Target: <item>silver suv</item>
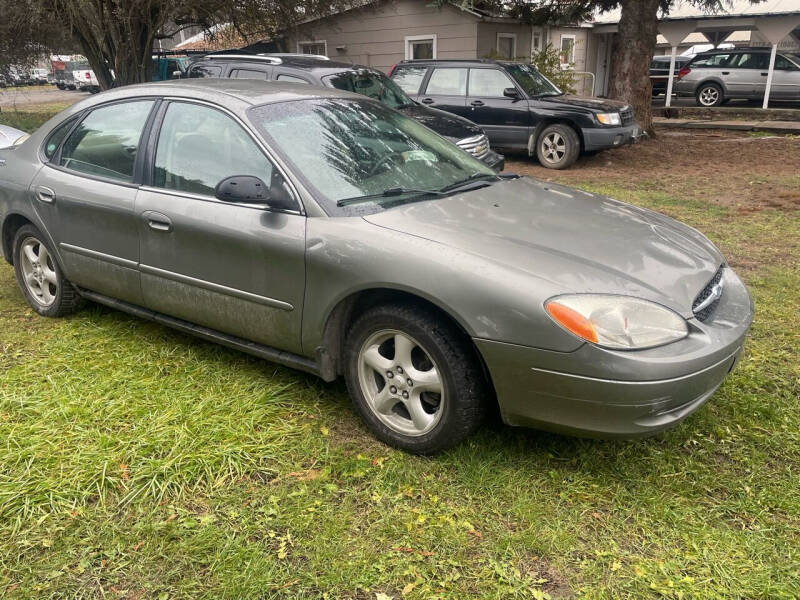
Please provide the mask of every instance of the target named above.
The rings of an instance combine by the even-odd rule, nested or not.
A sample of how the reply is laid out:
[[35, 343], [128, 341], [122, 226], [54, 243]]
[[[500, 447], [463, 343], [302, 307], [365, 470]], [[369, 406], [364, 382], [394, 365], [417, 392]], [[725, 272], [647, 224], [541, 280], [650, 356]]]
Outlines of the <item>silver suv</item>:
[[[711, 107], [720, 105], [731, 99], [752, 99], [764, 97], [767, 84], [770, 55], [769, 49], [761, 48], [746, 48], [730, 50], [720, 50], [698, 54], [690, 63], [679, 72], [679, 79], [675, 83], [675, 90], [678, 96], [694, 96], [699, 106]], [[800, 55], [788, 53], [777, 53], [770, 97], [776, 100], [800, 100]]]

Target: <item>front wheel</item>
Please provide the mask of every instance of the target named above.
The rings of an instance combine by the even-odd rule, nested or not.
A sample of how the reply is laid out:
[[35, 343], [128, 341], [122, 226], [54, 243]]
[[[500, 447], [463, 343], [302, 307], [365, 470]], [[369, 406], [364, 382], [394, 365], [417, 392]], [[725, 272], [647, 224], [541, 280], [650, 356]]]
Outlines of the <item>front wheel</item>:
[[350, 328], [345, 351], [345, 374], [348, 388], [356, 409], [374, 435], [387, 444], [417, 454], [434, 454], [456, 445], [476, 430], [484, 416], [488, 386], [475, 349], [458, 329], [431, 310], [391, 304], [368, 309]]
[[576, 132], [570, 126], [562, 124], [554, 124], [546, 127], [540, 134], [536, 144], [537, 157], [541, 165], [547, 168], [559, 170], [568, 168], [576, 161], [580, 153], [580, 141]]
[[18, 230], [14, 239], [13, 250], [13, 259], [15, 272], [18, 283], [29, 306], [40, 315], [50, 317], [60, 317], [75, 311], [80, 305], [82, 300], [77, 291], [63, 275], [52, 251], [49, 247], [40, 231], [31, 225], [25, 225]]

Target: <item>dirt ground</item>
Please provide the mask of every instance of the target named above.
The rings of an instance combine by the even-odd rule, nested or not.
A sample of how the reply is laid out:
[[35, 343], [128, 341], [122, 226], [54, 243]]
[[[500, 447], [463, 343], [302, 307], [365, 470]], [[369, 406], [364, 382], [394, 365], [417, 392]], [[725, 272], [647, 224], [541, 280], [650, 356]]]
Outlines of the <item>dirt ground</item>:
[[631, 146], [583, 157], [569, 170], [557, 172], [540, 167], [536, 161], [522, 156], [507, 156], [506, 171], [529, 175], [566, 184], [622, 187], [656, 192], [718, 204], [744, 212], [756, 212], [769, 207], [792, 210], [800, 208], [800, 136], [769, 136], [744, 132], [707, 130], [703, 131], [658, 130], [656, 138]]

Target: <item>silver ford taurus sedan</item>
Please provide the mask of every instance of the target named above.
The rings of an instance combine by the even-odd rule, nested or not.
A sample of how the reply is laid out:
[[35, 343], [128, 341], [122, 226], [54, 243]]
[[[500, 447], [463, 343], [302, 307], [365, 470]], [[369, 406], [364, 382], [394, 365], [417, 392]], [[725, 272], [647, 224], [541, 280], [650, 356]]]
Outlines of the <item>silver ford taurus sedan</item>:
[[55, 117], [23, 143], [0, 151], [0, 217], [3, 255], [13, 265], [25, 300], [41, 315], [56, 317], [75, 311], [86, 298], [330, 380], [344, 375], [358, 413], [379, 439], [410, 452], [434, 453], [457, 443], [473, 432], [494, 402], [507, 423], [591, 436], [651, 435], [679, 422], [705, 403], [736, 363], [754, 312], [748, 291], [714, 245], [697, 231], [659, 214], [592, 194], [528, 178], [502, 176], [415, 121], [360, 95], [290, 84], [210, 79], [127, 87], [86, 99]]

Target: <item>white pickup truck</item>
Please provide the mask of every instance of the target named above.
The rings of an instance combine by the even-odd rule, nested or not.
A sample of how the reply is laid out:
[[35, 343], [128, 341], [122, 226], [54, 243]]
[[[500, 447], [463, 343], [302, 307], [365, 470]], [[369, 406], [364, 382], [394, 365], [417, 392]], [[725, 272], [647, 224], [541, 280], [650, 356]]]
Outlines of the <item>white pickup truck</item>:
[[73, 75], [75, 83], [78, 89], [82, 91], [88, 91], [91, 93], [96, 93], [100, 91], [99, 83], [92, 69], [83, 69], [81, 70], [74, 70]]

